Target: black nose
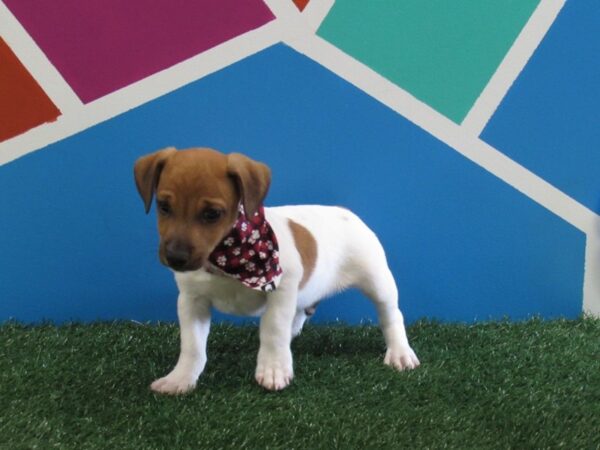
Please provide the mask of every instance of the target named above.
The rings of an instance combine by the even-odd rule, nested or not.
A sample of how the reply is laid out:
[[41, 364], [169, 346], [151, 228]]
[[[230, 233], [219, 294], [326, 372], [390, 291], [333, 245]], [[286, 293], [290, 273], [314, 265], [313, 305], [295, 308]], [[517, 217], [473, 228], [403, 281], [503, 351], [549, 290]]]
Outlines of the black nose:
[[191, 249], [189, 245], [184, 244], [180, 242], [171, 242], [166, 245], [165, 250], [165, 257], [169, 266], [176, 270], [180, 270], [186, 267], [190, 260], [191, 254]]

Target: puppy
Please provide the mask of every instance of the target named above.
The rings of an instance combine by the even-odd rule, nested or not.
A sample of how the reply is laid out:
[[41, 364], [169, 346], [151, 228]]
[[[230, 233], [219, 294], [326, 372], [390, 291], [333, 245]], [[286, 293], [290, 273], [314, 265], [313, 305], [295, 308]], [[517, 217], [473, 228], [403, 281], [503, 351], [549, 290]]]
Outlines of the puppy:
[[255, 377], [258, 384], [269, 390], [280, 390], [289, 385], [293, 377], [293, 364], [290, 344], [321, 299], [349, 287], [357, 287], [374, 303], [387, 347], [384, 363], [399, 370], [416, 368], [420, 363], [408, 342], [401, 312], [398, 307], [398, 292], [383, 249], [375, 234], [353, 213], [344, 208], [312, 205], [263, 208], [262, 204], [270, 184], [270, 168], [239, 153], [226, 155], [209, 148], [179, 150], [168, 148], [140, 158], [134, 168], [136, 185], [148, 213], [155, 195], [160, 239], [159, 252], [160, 261], [173, 270], [179, 293], [177, 308], [180, 327], [181, 349], [178, 361], [171, 373], [151, 383], [152, 391], [169, 394], [182, 394], [193, 389], [208, 360], [206, 348], [212, 308], [231, 314], [260, 316], [260, 340]]

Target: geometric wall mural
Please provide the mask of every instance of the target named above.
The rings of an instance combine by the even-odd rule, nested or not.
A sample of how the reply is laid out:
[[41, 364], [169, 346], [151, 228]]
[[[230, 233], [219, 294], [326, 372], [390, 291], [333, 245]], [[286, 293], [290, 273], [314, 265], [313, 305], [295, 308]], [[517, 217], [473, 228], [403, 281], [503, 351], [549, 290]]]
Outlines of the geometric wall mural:
[[[171, 320], [175, 319], [176, 289], [170, 273], [157, 261], [154, 211], [146, 217], [132, 179], [132, 164], [141, 155], [166, 146], [208, 146], [227, 152], [241, 151], [272, 166], [273, 181], [266, 205], [313, 203], [343, 205], [358, 213], [380, 237], [399, 287], [402, 310], [409, 322], [425, 317], [455, 322], [530, 317], [576, 317], [584, 311], [600, 315], [600, 188], [595, 176], [600, 145], [595, 109], [600, 102], [597, 86], [600, 13], [587, 4], [553, 0], [506, 2], [465, 2], [453, 13], [418, 2], [249, 1], [242, 3], [201, 1], [183, 2], [180, 9], [158, 2], [144, 15], [139, 2], [111, 2], [112, 14], [103, 2], [28, 2], [6, 0], [0, 4], [0, 36], [6, 44], [0, 55], [11, 55], [34, 84], [24, 92], [38, 94], [55, 113], [0, 138], [0, 208], [11, 213], [0, 215], [0, 320]], [[314, 320], [358, 322], [376, 318], [372, 306], [358, 293], [350, 291], [320, 306]], [[0, 102], [0, 117], [18, 117], [4, 95]], [[20, 108], [30, 117], [44, 108]], [[88, 11], [79, 22], [77, 8]]]

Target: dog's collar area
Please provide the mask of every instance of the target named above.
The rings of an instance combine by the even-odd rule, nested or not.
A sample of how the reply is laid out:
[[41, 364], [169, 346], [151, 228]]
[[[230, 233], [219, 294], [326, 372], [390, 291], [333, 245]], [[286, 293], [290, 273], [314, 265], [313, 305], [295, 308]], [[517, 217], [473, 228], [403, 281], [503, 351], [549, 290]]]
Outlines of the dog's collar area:
[[251, 217], [246, 216], [244, 209], [240, 203], [238, 219], [231, 230], [210, 254], [208, 259], [211, 265], [207, 268], [209, 272], [231, 277], [239, 281], [246, 286], [252, 289], [264, 291], [272, 291], [277, 288], [282, 274], [282, 270], [279, 263], [279, 251], [276, 235], [265, 217], [263, 205], [261, 205], [256, 213]]

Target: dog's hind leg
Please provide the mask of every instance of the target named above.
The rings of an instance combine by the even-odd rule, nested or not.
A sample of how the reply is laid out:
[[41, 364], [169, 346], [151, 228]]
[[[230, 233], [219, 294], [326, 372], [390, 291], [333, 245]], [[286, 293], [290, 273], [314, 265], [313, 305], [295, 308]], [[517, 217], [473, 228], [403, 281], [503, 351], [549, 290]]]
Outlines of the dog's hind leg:
[[395, 281], [386, 261], [383, 249], [375, 253], [380, 255], [377, 260], [365, 265], [361, 280], [357, 283], [360, 290], [371, 299], [376, 308], [380, 326], [384, 335], [387, 348], [384, 363], [400, 370], [416, 368], [420, 364], [416, 355], [409, 344], [404, 324], [404, 319], [398, 305], [398, 292]]
[[304, 324], [308, 318], [309, 317], [304, 310], [299, 310], [301, 311], [297, 311], [295, 316], [294, 317], [292, 325], [292, 338], [298, 336], [302, 330]]
[[292, 337], [295, 337], [300, 334], [304, 325], [315, 313], [318, 301], [311, 306], [297, 311], [293, 321], [292, 328]]

